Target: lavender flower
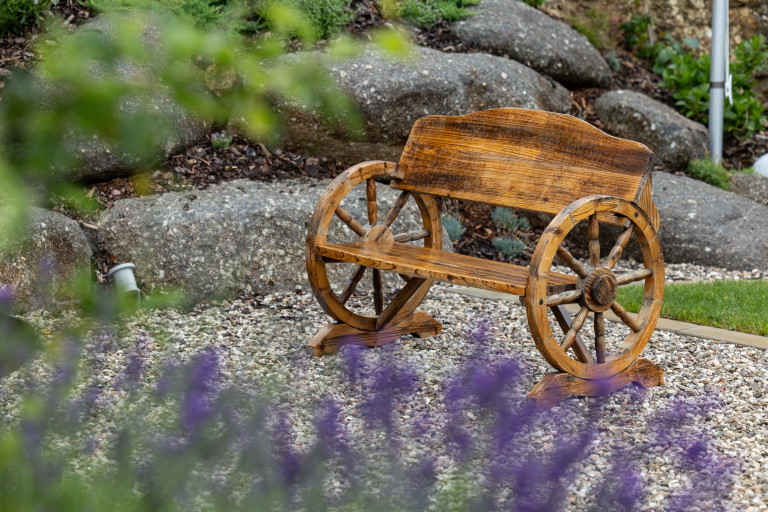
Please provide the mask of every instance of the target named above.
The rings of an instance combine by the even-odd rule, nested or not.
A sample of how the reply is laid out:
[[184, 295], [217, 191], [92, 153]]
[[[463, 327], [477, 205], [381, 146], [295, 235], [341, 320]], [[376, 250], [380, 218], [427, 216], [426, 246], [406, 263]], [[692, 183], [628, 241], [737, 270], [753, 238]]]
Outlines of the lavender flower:
[[218, 354], [213, 350], [202, 350], [194, 358], [186, 380], [181, 400], [181, 409], [180, 414], [184, 430], [189, 431], [197, 430], [208, 419], [211, 408], [211, 404], [216, 390], [215, 385], [218, 375]]
[[126, 365], [116, 378], [115, 385], [118, 388], [133, 388], [141, 379], [145, 370], [144, 360], [146, 359], [148, 348], [148, 339], [141, 337], [135, 344], [132, 350], [126, 356]]

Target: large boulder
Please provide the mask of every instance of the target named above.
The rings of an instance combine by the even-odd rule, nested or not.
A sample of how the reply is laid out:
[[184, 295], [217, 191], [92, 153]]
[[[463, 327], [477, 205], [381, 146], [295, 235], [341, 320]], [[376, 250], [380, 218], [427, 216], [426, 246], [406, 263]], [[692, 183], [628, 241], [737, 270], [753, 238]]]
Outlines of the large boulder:
[[611, 79], [611, 70], [601, 54], [591, 45], [587, 39], [572, 28], [519, 1], [505, 0], [483, 0], [470, 17], [454, 24], [451, 29], [458, 38], [491, 53], [510, 57], [568, 86], [607, 86]]
[[[291, 180], [269, 183], [235, 180], [202, 190], [118, 201], [113, 208], [104, 213], [98, 223], [100, 236], [110, 253], [116, 256], [119, 262], [133, 262], [136, 266], [135, 273], [141, 287], [148, 291], [166, 288], [178, 288], [196, 301], [245, 293], [291, 292], [298, 287], [308, 291], [305, 262], [305, 245], [308, 226], [317, 202], [328, 184], [328, 180], [312, 184]], [[363, 223], [366, 216], [365, 187], [358, 186], [341, 204]], [[393, 226], [407, 231], [421, 228], [419, 212], [411, 199]], [[378, 184], [378, 193], [386, 212], [400, 193], [383, 184]], [[353, 235], [337, 221], [328, 237], [342, 236], [347, 240]], [[340, 268], [339, 282], [349, 277], [350, 269]]]
[[731, 183], [731, 189], [734, 193], [768, 207], [768, 177], [755, 173], [741, 173], [737, 172], [732, 174], [730, 179]]
[[26, 230], [21, 236], [10, 238], [7, 233], [0, 233], [0, 288], [9, 289], [14, 297], [14, 309], [19, 310], [27, 310], [59, 305], [75, 298], [71, 281], [79, 271], [89, 271], [92, 252], [87, 240], [76, 221], [56, 212], [33, 207], [29, 209]]
[[[124, 97], [117, 106], [117, 115], [127, 118], [147, 112], [155, 122], [144, 124], [141, 128], [149, 138], [155, 142], [154, 149], [147, 154], [131, 153], [73, 125], [68, 133], [68, 146], [75, 159], [75, 169], [55, 169], [58, 173], [66, 174], [68, 178], [89, 182], [102, 181], [130, 174], [142, 165], [169, 157], [190, 146], [210, 131], [212, 124], [210, 120], [199, 119], [173, 100], [169, 91], [148, 68], [131, 61], [124, 60], [117, 63], [115, 70], [118, 80], [132, 83], [151, 84], [147, 89], [152, 91], [150, 95]], [[94, 31], [102, 33], [108, 38], [118, 37], [108, 18], [100, 17], [76, 29], [80, 32]], [[37, 92], [40, 97], [40, 104], [43, 108], [52, 102], [52, 98], [62, 92], [43, 78], [38, 77]], [[147, 46], [156, 45], [156, 27], [149, 25], [144, 36]], [[103, 67], [95, 65], [89, 68], [94, 80], [103, 79], [106, 72]]]
[[622, 137], [646, 144], [656, 155], [656, 161], [663, 163], [672, 170], [684, 170], [690, 160], [705, 158], [708, 142], [708, 132], [706, 127], [689, 119], [667, 106], [640, 93], [627, 90], [606, 92], [598, 98], [595, 105], [596, 112], [600, 120], [612, 131]]
[[686, 177], [656, 172], [653, 178], [653, 196], [660, 213], [661, 221], [659, 236], [666, 262], [684, 262], [743, 270], [768, 269], [768, 208], [738, 195]]
[[299, 108], [291, 108], [285, 144], [291, 150], [332, 157], [350, 164], [373, 159], [397, 161], [414, 122], [427, 115], [461, 115], [480, 110], [501, 107], [516, 107], [568, 113], [570, 107], [568, 91], [557, 83], [514, 61], [485, 54], [451, 54], [417, 46], [413, 60], [397, 60], [383, 57], [373, 49], [366, 49], [360, 57], [334, 64], [330, 70], [338, 86], [347, 93], [362, 114], [365, 132], [362, 140], [350, 142], [348, 135], [341, 131], [335, 131], [319, 120], [301, 112]]

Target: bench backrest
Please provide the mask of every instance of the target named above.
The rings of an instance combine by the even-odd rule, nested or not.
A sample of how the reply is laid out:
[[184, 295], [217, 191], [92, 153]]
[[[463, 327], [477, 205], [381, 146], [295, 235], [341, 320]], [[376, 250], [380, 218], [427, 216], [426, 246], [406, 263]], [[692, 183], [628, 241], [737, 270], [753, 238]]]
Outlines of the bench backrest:
[[511, 108], [499, 108], [456, 117], [431, 116], [420, 119], [414, 125], [399, 164], [398, 173], [403, 180], [391, 182], [393, 187], [441, 196], [477, 201], [516, 208], [555, 214], [576, 199], [593, 194], [607, 194], [635, 202], [639, 200], [652, 168], [653, 153], [643, 144], [610, 136], [583, 121], [571, 116], [540, 111]]

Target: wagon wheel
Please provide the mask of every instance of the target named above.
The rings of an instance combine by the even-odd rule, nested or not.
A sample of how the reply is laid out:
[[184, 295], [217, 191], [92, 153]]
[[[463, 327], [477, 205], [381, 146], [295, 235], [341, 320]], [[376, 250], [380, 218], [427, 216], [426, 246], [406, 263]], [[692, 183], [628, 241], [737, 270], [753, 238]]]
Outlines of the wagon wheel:
[[[407, 242], [422, 241], [425, 248], [440, 248], [442, 231], [437, 205], [431, 196], [402, 191], [392, 207], [385, 211], [381, 207], [375, 178], [393, 172], [396, 166], [387, 162], [367, 162], [350, 168], [334, 179], [317, 205], [310, 226], [307, 238], [307, 266], [309, 282], [316, 298], [326, 313], [336, 320], [358, 329], [369, 331], [398, 324], [412, 314], [425, 297], [433, 281], [415, 277], [401, 276], [405, 282], [398, 282], [398, 290], [387, 304], [383, 278], [381, 270], [357, 266], [343, 283], [332, 286], [328, 271], [330, 266], [340, 264], [315, 255], [314, 247], [320, 244], [349, 241], [350, 235], [354, 240]], [[371, 275], [373, 314], [349, 305], [349, 301], [366, 274]], [[367, 218], [360, 222], [342, 205], [342, 201], [359, 185], [360, 193], [364, 188]], [[412, 197], [421, 212], [422, 229], [405, 230], [398, 214]], [[334, 218], [340, 222], [349, 237], [343, 240], [332, 240], [329, 231]]]
[[[643, 211], [631, 202], [608, 196], [592, 196], [574, 201], [551, 221], [541, 238], [532, 257], [525, 298], [528, 322], [537, 347], [547, 361], [557, 369], [583, 379], [593, 380], [613, 376], [627, 368], [639, 355], [653, 332], [661, 310], [664, 285], [664, 266], [662, 252], [653, 226]], [[548, 294], [547, 279], [555, 254], [579, 277], [574, 289]], [[586, 222], [588, 235], [589, 264], [580, 264], [562, 244], [569, 232], [582, 221]], [[644, 292], [641, 310], [636, 317], [630, 315], [616, 299], [618, 287], [644, 280]], [[570, 325], [565, 325], [565, 333], [559, 340], [552, 332], [547, 312], [548, 308], [569, 303], [577, 304], [581, 307]], [[622, 273], [614, 273], [613, 269], [633, 234], [636, 238], [642, 251], [642, 263], [639, 269]], [[629, 329], [629, 335], [611, 351], [606, 343], [604, 311], [612, 310]], [[624, 229], [605, 259], [600, 256], [599, 224], [608, 221], [623, 223]], [[590, 353], [579, 334], [590, 312], [594, 318], [594, 356]]]

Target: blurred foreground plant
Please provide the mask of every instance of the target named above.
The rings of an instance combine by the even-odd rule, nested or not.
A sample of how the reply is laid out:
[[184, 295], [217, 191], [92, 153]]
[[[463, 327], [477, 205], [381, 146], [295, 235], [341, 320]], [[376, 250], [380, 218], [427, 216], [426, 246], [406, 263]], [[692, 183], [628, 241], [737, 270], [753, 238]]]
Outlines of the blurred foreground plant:
[[[587, 406], [538, 411], [524, 398], [530, 380], [517, 360], [492, 356], [493, 325], [482, 319], [467, 333], [474, 348], [467, 361], [444, 377], [441, 405], [421, 414], [417, 394], [427, 388], [420, 371], [374, 358], [369, 350], [348, 346], [335, 370], [347, 390], [341, 400], [319, 396], [310, 412], [279, 399], [268, 387], [242, 388], [229, 379], [223, 351], [213, 347], [200, 350], [187, 361], [154, 361], [147, 356], [153, 340], [138, 338], [130, 347], [106, 329], [96, 333], [85, 350], [71, 339], [62, 342], [45, 385], [31, 385], [17, 421], [0, 423], [0, 497], [4, 510], [60, 510], [171, 511], [197, 509], [229, 511], [246, 510], [444, 510], [563, 511], [575, 491], [585, 488], [595, 510], [638, 510], [644, 501], [646, 483], [640, 463], [645, 453], [672, 453], [677, 479], [688, 483], [672, 492], [669, 510], [687, 510], [699, 504], [721, 503], [727, 498], [736, 465], [717, 451], [697, 422], [709, 418], [721, 406], [715, 394], [679, 399], [657, 413], [643, 439], [627, 440], [601, 428], [601, 400], [591, 400]], [[104, 354], [114, 354], [123, 347], [123, 364], [110, 380], [91, 380], [86, 369], [102, 364]], [[583, 468], [598, 452], [610, 462], [603, 478], [584, 479]], [[643, 391], [624, 392], [626, 410], [642, 410]], [[310, 436], [292, 420], [298, 416], [314, 419]], [[365, 424], [355, 433], [349, 432], [346, 417], [359, 417]]]

